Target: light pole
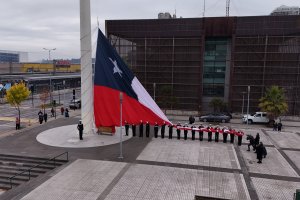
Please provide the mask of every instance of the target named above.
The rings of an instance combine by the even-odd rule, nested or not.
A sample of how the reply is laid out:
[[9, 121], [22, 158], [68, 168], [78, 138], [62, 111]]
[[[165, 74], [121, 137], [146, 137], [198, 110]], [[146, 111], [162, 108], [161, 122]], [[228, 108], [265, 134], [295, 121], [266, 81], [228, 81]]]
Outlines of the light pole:
[[246, 93], [247, 92], [242, 92], [243, 99], [242, 104], [242, 117], [244, 114], [244, 96]]
[[117, 158], [123, 159], [122, 146], [122, 108], [123, 94], [124, 93], [120, 92], [120, 156]]
[[154, 97], [154, 102], [155, 100], [156, 93], [155, 95], [156, 89], [156, 83], [153, 83], [154, 94], [153, 99]]
[[65, 109], [65, 80], [63, 80], [63, 86], [64, 90], [63, 93], [64, 93], [63, 106]]
[[248, 86], [248, 97], [247, 110], [247, 126], [249, 122], [248, 122], [249, 108], [249, 102], [250, 90], [250, 86]]
[[46, 48], [42, 48], [47, 51], [48, 51], [49, 59], [50, 62], [51, 58], [51, 51], [57, 50], [55, 49], [57, 48], [50, 49]]

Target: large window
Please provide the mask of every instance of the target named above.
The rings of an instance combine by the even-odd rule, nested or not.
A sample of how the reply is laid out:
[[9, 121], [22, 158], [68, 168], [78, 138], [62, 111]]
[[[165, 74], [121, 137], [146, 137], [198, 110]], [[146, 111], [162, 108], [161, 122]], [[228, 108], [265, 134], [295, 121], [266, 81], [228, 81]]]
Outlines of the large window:
[[223, 97], [224, 95], [225, 74], [226, 68], [227, 45], [227, 39], [221, 38], [208, 38], [205, 42], [204, 62], [203, 65], [204, 69], [203, 70], [203, 95], [206, 96], [210, 96]]

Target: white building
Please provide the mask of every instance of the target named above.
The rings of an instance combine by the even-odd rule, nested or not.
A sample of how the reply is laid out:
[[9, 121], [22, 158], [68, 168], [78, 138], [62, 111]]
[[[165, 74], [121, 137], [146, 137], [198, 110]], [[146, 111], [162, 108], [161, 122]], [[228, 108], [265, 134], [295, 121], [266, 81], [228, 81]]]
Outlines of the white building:
[[279, 7], [272, 11], [271, 15], [300, 15], [300, 8], [296, 6], [287, 6], [283, 5]]

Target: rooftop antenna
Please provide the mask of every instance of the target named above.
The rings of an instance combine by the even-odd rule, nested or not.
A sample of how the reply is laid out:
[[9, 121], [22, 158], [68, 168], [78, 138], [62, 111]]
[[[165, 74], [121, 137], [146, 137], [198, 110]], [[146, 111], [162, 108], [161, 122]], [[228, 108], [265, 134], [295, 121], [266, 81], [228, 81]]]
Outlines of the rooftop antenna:
[[203, 17], [205, 17], [205, 0], [204, 0], [203, 11]]
[[231, 0], [226, 0], [226, 17], [229, 17], [230, 1]]

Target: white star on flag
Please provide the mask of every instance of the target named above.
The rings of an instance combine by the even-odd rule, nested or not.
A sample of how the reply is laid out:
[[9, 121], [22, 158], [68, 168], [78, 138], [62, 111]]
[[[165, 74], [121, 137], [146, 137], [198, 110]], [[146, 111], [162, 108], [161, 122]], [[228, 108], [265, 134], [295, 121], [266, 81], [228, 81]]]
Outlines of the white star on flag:
[[113, 73], [118, 73], [122, 78], [122, 73], [123, 73], [118, 66], [117, 62], [115, 59], [114, 61], [110, 58], [109, 58], [111, 62], [112, 62], [114, 66], [113, 71]]

